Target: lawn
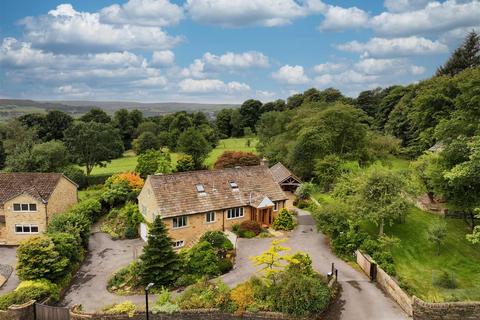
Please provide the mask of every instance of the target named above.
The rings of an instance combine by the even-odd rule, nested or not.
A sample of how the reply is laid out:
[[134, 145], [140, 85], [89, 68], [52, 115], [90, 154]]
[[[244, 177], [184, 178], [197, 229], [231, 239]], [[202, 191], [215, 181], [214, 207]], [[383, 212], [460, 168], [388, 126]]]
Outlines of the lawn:
[[[400, 239], [400, 245], [392, 250], [393, 255], [399, 280], [412, 293], [425, 300], [435, 302], [457, 300], [480, 300], [480, 246], [472, 245], [465, 239], [465, 235], [470, 232], [469, 228], [463, 220], [457, 219], [446, 219], [448, 231], [445, 243], [441, 248], [440, 255], [436, 255], [435, 247], [427, 240], [426, 231], [430, 225], [441, 218], [432, 214], [426, 213], [417, 208], [412, 207], [405, 223], [387, 227], [385, 231], [387, 235], [394, 235]], [[457, 283], [457, 289], [444, 289], [433, 285], [433, 279], [445, 271], [453, 276]], [[370, 224], [367, 228], [370, 233], [377, 234], [377, 228]]]
[[[229, 150], [234, 151], [256, 152], [255, 148], [257, 141], [256, 139], [252, 139], [250, 146], [247, 146], [247, 138], [230, 138], [228, 139], [223, 139], [219, 141], [219, 145], [211, 151], [205, 162], [208, 167], [212, 167], [217, 158], [225, 151]], [[112, 174], [120, 172], [131, 171], [135, 169], [137, 162], [137, 156], [132, 151], [128, 151], [120, 158], [112, 160], [106, 167], [95, 167], [92, 171], [92, 175], [101, 175]], [[179, 154], [175, 153], [171, 153], [172, 161], [175, 166]]]

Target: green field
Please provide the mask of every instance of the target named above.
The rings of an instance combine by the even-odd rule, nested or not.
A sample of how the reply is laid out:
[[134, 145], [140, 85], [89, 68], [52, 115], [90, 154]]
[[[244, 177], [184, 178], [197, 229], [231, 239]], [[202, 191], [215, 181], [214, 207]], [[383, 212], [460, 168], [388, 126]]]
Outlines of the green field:
[[[385, 233], [390, 236], [394, 236], [400, 239], [400, 244], [392, 252], [397, 273], [397, 277], [403, 287], [423, 300], [435, 302], [462, 300], [471, 300], [480, 301], [480, 245], [473, 245], [467, 241], [465, 237], [467, 233], [471, 232], [468, 225], [462, 219], [445, 219], [448, 229], [447, 238], [441, 248], [440, 255], [436, 256], [436, 248], [427, 239], [426, 233], [430, 225], [442, 218], [433, 214], [424, 212], [417, 208], [412, 206], [406, 218], [406, 222], [402, 224], [396, 224], [392, 227], [386, 226]], [[433, 284], [433, 279], [438, 277], [442, 272], [448, 272], [456, 281], [457, 289], [446, 289], [438, 287]], [[406, 170], [409, 166], [409, 160], [392, 158], [385, 164], [395, 170]], [[321, 204], [331, 203], [337, 201], [328, 194], [317, 191], [311, 195]], [[378, 233], [378, 227], [370, 223], [362, 223], [362, 227], [375, 238]]]
[[[446, 219], [448, 230], [446, 241], [441, 248], [440, 255], [436, 256], [436, 248], [427, 239], [426, 231], [430, 225], [442, 218], [432, 214], [426, 213], [412, 206], [404, 224], [396, 224], [391, 227], [386, 227], [385, 233], [390, 236], [394, 236], [400, 238], [400, 245], [392, 251], [399, 280], [412, 293], [425, 300], [435, 302], [457, 300], [480, 300], [480, 246], [471, 244], [466, 240], [465, 235], [470, 232], [468, 225], [462, 219]], [[452, 275], [457, 283], [457, 289], [444, 289], [433, 285], [433, 278], [438, 276], [445, 271]], [[376, 235], [378, 231], [377, 227], [371, 224], [365, 227], [372, 235]]]
[[[257, 140], [253, 138], [249, 148], [247, 145], [247, 138], [231, 138], [220, 140], [218, 146], [211, 151], [205, 162], [208, 167], [212, 167], [217, 158], [225, 151], [229, 150], [234, 151], [256, 152], [255, 148]], [[131, 171], [135, 169], [137, 162], [137, 157], [132, 151], [126, 152], [122, 158], [115, 159], [108, 163], [106, 167], [95, 167], [92, 171], [92, 175], [101, 175], [112, 174], [120, 172]], [[175, 153], [171, 153], [172, 161], [175, 166], [179, 154]]]

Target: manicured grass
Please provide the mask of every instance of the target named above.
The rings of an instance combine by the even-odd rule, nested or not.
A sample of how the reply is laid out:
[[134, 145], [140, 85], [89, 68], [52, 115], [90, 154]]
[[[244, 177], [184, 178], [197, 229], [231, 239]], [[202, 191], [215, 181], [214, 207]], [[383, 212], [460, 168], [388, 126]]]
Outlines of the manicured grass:
[[[223, 152], [228, 150], [235, 151], [256, 152], [255, 147], [257, 143], [256, 139], [252, 137], [250, 146], [247, 146], [247, 138], [230, 138], [220, 140], [219, 144], [215, 149], [211, 151], [208, 157], [205, 161], [205, 163], [208, 167], [212, 167], [214, 163]], [[112, 160], [106, 167], [95, 167], [92, 171], [92, 175], [109, 175], [120, 172], [133, 171], [137, 164], [137, 156], [132, 151], [128, 151], [120, 158]], [[173, 165], [176, 165], [179, 154], [177, 153], [171, 153]]]
[[[455, 300], [473, 300], [480, 301], [480, 246], [471, 244], [466, 240], [465, 235], [470, 232], [469, 228], [463, 220], [457, 219], [446, 219], [448, 231], [445, 242], [441, 248], [440, 255], [436, 256], [436, 249], [427, 239], [426, 233], [429, 226], [442, 218], [432, 214], [426, 213], [417, 208], [412, 207], [405, 223], [386, 228], [385, 233], [399, 238], [401, 242], [399, 246], [393, 249], [392, 253], [394, 258], [398, 278], [410, 292], [425, 300], [435, 302]], [[433, 285], [433, 278], [438, 276], [445, 271], [453, 275], [457, 283], [457, 289], [444, 289]], [[365, 227], [372, 234], [377, 235], [377, 228], [371, 224]]]
[[215, 162], [221, 154], [225, 151], [234, 151], [251, 152], [256, 153], [256, 146], [257, 142], [258, 142], [256, 138], [250, 138], [250, 146], [247, 145], [247, 138], [230, 138], [228, 139], [221, 139], [217, 147], [210, 152], [209, 156], [205, 159], [205, 163], [208, 167], [212, 167]]

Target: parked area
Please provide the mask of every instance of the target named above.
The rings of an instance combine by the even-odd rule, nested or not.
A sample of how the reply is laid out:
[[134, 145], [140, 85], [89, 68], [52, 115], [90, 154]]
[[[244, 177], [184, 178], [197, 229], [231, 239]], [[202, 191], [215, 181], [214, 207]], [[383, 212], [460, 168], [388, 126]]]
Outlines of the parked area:
[[[0, 289], [0, 295], [12, 291], [19, 284], [19, 280], [15, 270], [16, 262], [16, 251], [17, 247], [13, 246], [0, 246], [0, 258], [1, 256], [0, 265], [1, 269], [3, 265], [6, 272], [8, 267], [8, 266], [13, 267], [13, 271], [10, 275], [5, 283]], [[5, 273], [10, 273], [9, 271]]]

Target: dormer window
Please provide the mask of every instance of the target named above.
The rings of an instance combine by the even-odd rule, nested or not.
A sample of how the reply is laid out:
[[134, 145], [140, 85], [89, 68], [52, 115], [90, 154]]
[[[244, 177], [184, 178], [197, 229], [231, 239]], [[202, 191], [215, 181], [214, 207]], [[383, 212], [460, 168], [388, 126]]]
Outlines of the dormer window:
[[230, 181], [229, 183], [232, 189], [238, 189], [238, 186], [236, 182], [234, 181]]
[[198, 193], [204, 193], [205, 191], [204, 185], [202, 184], [196, 184], [195, 186]]

